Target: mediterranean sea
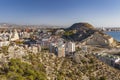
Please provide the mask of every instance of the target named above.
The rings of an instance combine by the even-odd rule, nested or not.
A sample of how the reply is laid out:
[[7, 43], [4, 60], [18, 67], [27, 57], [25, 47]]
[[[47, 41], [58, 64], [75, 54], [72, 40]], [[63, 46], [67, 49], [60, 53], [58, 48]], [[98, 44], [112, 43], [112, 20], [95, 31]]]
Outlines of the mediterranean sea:
[[107, 34], [111, 36], [115, 39], [120, 42], [120, 31], [111, 31], [109, 32], [104, 32]]

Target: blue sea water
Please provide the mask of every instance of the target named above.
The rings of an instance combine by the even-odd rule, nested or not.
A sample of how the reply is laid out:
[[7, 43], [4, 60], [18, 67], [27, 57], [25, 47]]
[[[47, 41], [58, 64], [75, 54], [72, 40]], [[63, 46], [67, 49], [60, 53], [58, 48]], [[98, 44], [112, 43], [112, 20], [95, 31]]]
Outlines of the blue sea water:
[[115, 32], [117, 31], [111, 31], [109, 32], [104, 32], [107, 34], [111, 36], [115, 39], [120, 42], [120, 31]]

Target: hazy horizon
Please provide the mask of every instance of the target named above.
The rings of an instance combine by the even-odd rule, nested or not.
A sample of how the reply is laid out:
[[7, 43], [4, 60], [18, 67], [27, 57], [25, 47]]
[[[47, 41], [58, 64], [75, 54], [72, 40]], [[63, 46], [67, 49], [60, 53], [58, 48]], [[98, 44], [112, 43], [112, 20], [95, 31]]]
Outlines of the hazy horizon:
[[91, 24], [96, 27], [119, 27], [120, 25], [120, 0], [0, 0], [0, 11], [1, 9], [0, 18], [0, 23], [5, 22], [5, 23], [22, 24], [38, 25], [42, 25], [44, 24], [48, 25], [65, 26], [70, 26], [75, 23], [82, 22], [87, 22]]

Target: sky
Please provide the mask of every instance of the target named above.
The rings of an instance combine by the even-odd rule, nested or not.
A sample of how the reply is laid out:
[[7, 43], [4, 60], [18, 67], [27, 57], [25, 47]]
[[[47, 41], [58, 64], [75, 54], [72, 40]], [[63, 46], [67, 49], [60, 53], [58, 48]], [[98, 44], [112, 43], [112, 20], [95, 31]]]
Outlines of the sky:
[[120, 0], [0, 0], [0, 23], [4, 22], [6, 23], [23, 24], [33, 24], [40, 25], [44, 24], [49, 25], [68, 26], [69, 26], [75, 23], [82, 22], [87, 22], [95, 26], [96, 27], [120, 27]]

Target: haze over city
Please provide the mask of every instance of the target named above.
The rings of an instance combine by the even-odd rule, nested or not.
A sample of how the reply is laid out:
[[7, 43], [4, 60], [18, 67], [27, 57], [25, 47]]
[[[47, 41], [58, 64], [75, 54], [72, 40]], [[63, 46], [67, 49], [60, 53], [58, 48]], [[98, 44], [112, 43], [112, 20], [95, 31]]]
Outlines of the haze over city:
[[72, 24], [78, 22], [87, 22], [92, 24], [97, 27], [103, 26], [106, 27], [116, 27], [120, 26], [120, 22], [119, 24], [120, 18], [120, 4], [119, 6], [120, 0], [0, 0], [0, 11], [1, 9], [0, 18], [0, 22], [12, 23], [19, 24], [37, 24], [42, 25], [40, 24], [55, 25], [69, 26]]

